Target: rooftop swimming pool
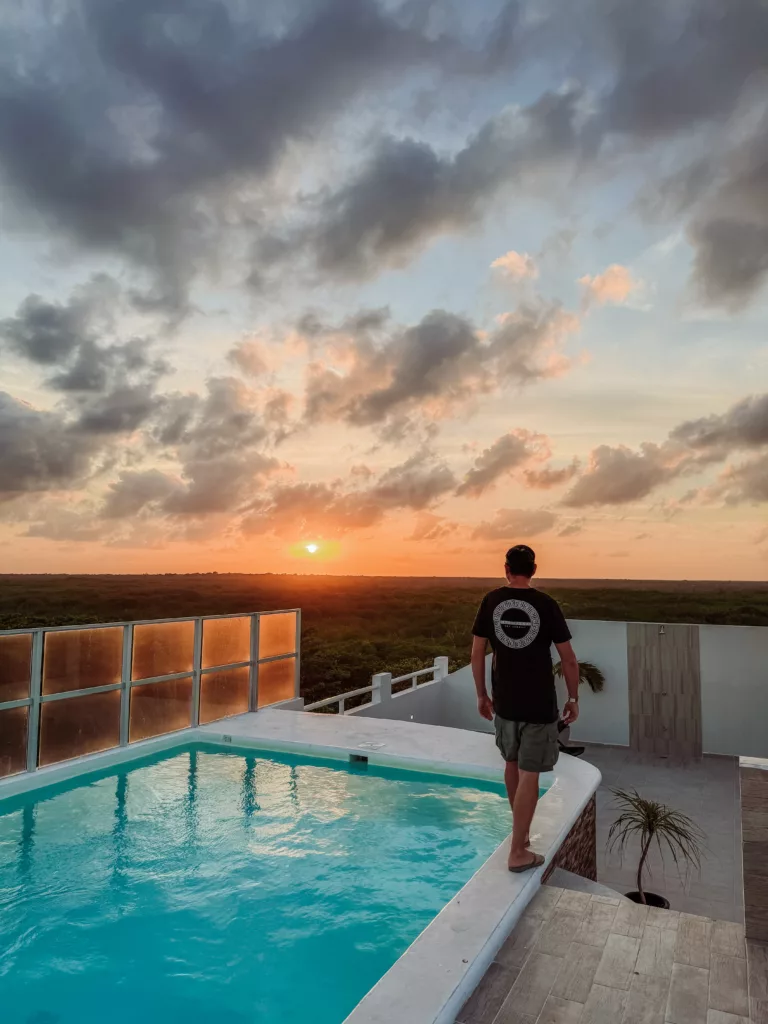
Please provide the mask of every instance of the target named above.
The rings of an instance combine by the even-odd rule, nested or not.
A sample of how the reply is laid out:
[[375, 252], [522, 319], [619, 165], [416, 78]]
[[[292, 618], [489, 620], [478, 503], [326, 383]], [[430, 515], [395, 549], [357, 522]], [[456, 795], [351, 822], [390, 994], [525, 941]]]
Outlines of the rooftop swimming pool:
[[199, 744], [0, 801], [0, 1005], [4, 1024], [159, 1024], [182, 1019], [187, 1024], [340, 1023], [499, 845], [511, 828], [509, 810], [501, 784], [282, 754], [218, 749]]

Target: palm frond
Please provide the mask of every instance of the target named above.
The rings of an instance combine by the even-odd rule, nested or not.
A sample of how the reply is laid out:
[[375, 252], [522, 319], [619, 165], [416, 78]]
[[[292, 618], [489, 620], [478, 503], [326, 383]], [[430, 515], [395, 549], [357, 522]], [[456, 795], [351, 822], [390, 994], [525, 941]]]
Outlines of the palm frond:
[[677, 867], [682, 863], [699, 868], [701, 863], [701, 854], [705, 846], [706, 836], [696, 823], [687, 816], [659, 802], [642, 798], [636, 791], [612, 790], [621, 812], [609, 829], [607, 847], [609, 851], [616, 848], [622, 858], [631, 838], [638, 836], [641, 849], [645, 849], [647, 843], [655, 841], [662, 857], [668, 851]]
[[[605, 677], [603, 673], [597, 666], [592, 663], [584, 661], [579, 663], [579, 679], [580, 683], [586, 683], [593, 692], [600, 692], [604, 689], [605, 681]], [[563, 677], [562, 663], [559, 661], [553, 665], [553, 669], [556, 676]]]

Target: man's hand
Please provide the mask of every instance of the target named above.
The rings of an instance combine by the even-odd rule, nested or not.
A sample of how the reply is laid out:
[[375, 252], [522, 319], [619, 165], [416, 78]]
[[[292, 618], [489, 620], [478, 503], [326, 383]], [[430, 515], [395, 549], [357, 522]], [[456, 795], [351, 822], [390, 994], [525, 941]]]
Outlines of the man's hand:
[[579, 718], [579, 706], [577, 702], [573, 701], [567, 701], [564, 706], [562, 719], [565, 725], [571, 725]]
[[485, 719], [489, 721], [493, 721], [493, 707], [491, 699], [486, 694], [478, 697], [478, 710], [480, 715]]

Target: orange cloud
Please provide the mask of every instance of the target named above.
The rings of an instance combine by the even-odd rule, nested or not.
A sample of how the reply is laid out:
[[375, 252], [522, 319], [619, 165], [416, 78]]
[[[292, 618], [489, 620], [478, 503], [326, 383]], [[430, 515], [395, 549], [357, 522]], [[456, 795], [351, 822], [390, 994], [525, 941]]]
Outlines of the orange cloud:
[[594, 276], [586, 275], [580, 278], [578, 282], [584, 290], [584, 306], [609, 304], [618, 305], [625, 303], [630, 295], [638, 286], [638, 282], [633, 276], [629, 268], [619, 264], [612, 264], [602, 273]]
[[491, 264], [491, 269], [499, 270], [504, 276], [514, 280], [535, 279], [540, 275], [534, 260], [528, 253], [521, 253], [511, 250], [494, 260]]

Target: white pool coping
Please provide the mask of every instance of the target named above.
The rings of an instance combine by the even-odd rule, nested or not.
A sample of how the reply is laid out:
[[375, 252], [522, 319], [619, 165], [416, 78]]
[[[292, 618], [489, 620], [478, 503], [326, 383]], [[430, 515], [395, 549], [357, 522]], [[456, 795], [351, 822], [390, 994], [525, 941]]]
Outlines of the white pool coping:
[[[594, 766], [565, 754], [543, 784], [552, 784], [538, 805], [532, 832], [533, 847], [545, 856], [545, 865], [536, 871], [517, 875], [506, 870], [506, 839], [345, 1019], [347, 1024], [453, 1024], [458, 1011], [475, 988], [541, 883], [541, 876], [600, 783], [601, 775]], [[262, 710], [16, 776], [0, 781], [0, 799], [97, 772], [156, 753], [200, 742], [346, 760], [353, 754], [367, 756], [369, 763], [470, 778], [500, 780], [504, 769], [492, 736], [465, 730], [382, 719], [329, 715], [269, 708]]]

